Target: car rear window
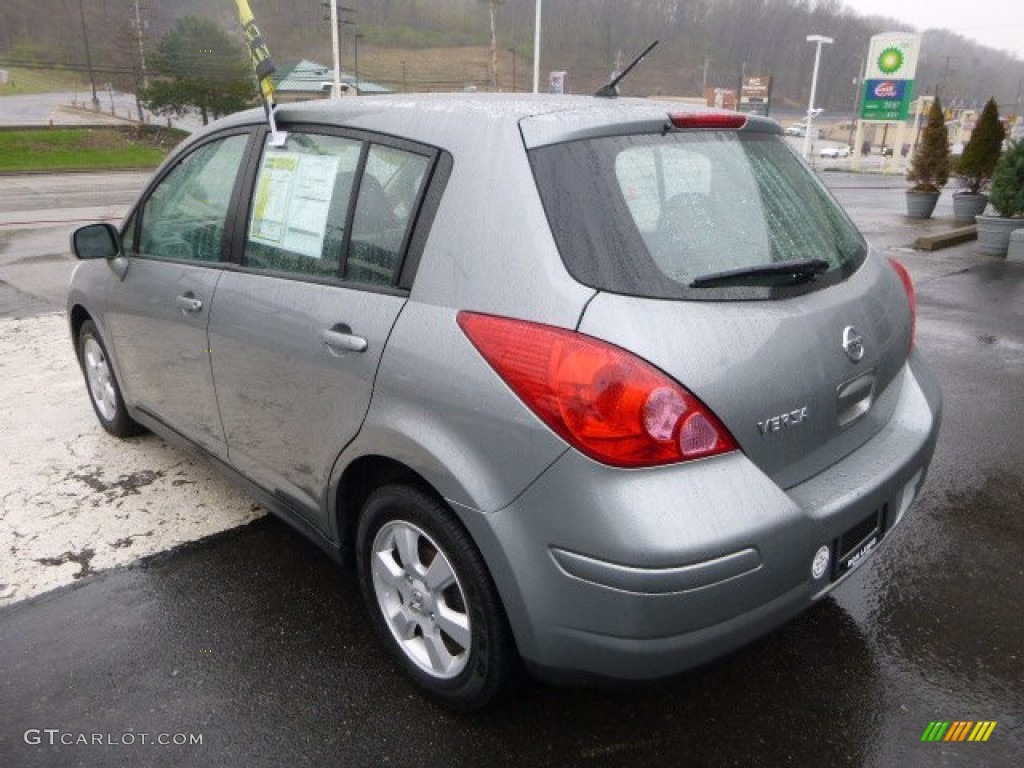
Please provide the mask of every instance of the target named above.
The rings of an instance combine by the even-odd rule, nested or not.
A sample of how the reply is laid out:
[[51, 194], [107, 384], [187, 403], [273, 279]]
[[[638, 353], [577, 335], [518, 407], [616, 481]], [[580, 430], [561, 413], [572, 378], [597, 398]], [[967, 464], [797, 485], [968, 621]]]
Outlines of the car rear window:
[[[660, 298], [718, 299], [725, 298], [768, 298], [829, 285], [854, 272], [866, 255], [866, 244], [854, 225], [818, 180], [779, 137], [768, 133], [721, 131], [696, 131], [590, 139], [532, 149], [531, 161], [538, 186], [561, 255], [572, 276], [586, 285], [611, 292]], [[827, 262], [828, 270], [815, 279], [782, 286], [777, 276], [758, 284], [727, 288], [692, 288], [691, 283], [698, 277], [771, 264], [812, 259]]]

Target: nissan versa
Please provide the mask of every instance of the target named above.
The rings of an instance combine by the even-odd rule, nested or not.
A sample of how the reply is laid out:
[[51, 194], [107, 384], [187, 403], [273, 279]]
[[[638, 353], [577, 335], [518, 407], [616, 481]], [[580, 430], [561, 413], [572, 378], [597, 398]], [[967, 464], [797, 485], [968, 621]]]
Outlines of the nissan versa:
[[796, 615], [841, 582], [900, 522], [922, 485], [939, 428], [941, 393], [914, 346], [915, 305], [911, 280], [903, 266], [873, 251], [770, 120], [643, 100], [558, 96], [434, 95], [282, 105], [272, 134], [257, 110], [230, 117], [196, 135], [164, 162], [119, 229], [103, 223], [80, 228], [72, 237], [79, 263], [69, 288], [70, 329], [97, 417], [106, 431], [123, 438], [144, 428], [188, 444], [243, 482], [261, 503], [355, 569], [376, 630], [417, 684], [450, 707], [480, 708], [499, 690], [520, 657], [531, 672], [550, 679], [649, 679], [672, 675], [736, 648]]

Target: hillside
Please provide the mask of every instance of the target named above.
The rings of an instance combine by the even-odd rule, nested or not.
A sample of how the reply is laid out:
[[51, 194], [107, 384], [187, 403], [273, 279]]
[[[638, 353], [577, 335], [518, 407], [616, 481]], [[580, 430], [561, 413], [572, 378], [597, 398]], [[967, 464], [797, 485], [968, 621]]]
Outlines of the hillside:
[[[808, 33], [828, 34], [836, 41], [823, 52], [817, 100], [830, 111], [850, 111], [855, 91], [853, 87], [871, 34], [904, 28], [899, 23], [849, 13], [838, 0], [545, 0], [541, 71], [567, 70], [572, 91], [591, 92], [607, 80], [612, 70], [657, 38], [662, 44], [623, 86], [631, 94], [697, 95], [703, 85], [734, 88], [742, 73], [773, 75], [776, 104], [806, 105], [814, 51], [804, 40]], [[342, 0], [354, 13], [343, 13], [342, 38], [344, 68], [354, 68], [353, 35], [360, 34], [360, 70], [363, 77], [410, 90], [458, 89], [468, 84], [490, 87], [488, 3], [480, 0]], [[1021, 97], [1019, 84], [1024, 78], [1024, 63], [1005, 53], [985, 48], [949, 31], [926, 32], [918, 70], [918, 91], [932, 92], [940, 83], [947, 102], [980, 103], [993, 94], [1008, 112]], [[77, 4], [66, 0], [4, 0], [0, 9], [0, 65], [86, 70], [85, 38]], [[130, 90], [141, 79], [133, 0], [88, 0], [85, 24], [96, 78]], [[330, 32], [318, 0], [250, 0], [253, 10], [276, 59], [308, 58], [330, 62]], [[495, 0], [499, 57], [498, 86], [510, 88], [513, 47], [520, 90], [532, 83], [533, 0]], [[144, 46], [149, 55], [176, 18], [187, 14], [209, 16], [240, 41], [235, 4], [229, 0], [141, 0]]]

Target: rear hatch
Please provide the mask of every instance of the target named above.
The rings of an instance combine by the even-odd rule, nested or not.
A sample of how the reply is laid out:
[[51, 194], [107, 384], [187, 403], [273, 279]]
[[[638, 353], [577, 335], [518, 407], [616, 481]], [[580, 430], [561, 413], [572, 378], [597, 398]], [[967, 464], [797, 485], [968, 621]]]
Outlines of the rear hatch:
[[601, 291], [586, 308], [578, 330], [627, 349], [664, 370], [709, 406], [728, 428], [749, 458], [783, 487], [791, 487], [841, 459], [882, 429], [892, 414], [911, 337], [911, 310], [900, 280], [885, 259], [869, 255], [865, 241], [819, 181], [772, 130], [678, 129], [668, 121], [661, 132], [588, 138], [531, 148], [531, 161], [548, 217], [566, 267], [577, 280]]

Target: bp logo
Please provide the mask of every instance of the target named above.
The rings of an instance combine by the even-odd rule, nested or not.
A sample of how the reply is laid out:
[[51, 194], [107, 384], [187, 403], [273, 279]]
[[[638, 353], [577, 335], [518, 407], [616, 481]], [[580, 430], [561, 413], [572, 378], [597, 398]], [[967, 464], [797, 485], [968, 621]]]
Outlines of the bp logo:
[[901, 69], [904, 63], [904, 54], [900, 49], [893, 47], [889, 47], [882, 51], [878, 59], [878, 67], [880, 71], [888, 75], [894, 74]]

